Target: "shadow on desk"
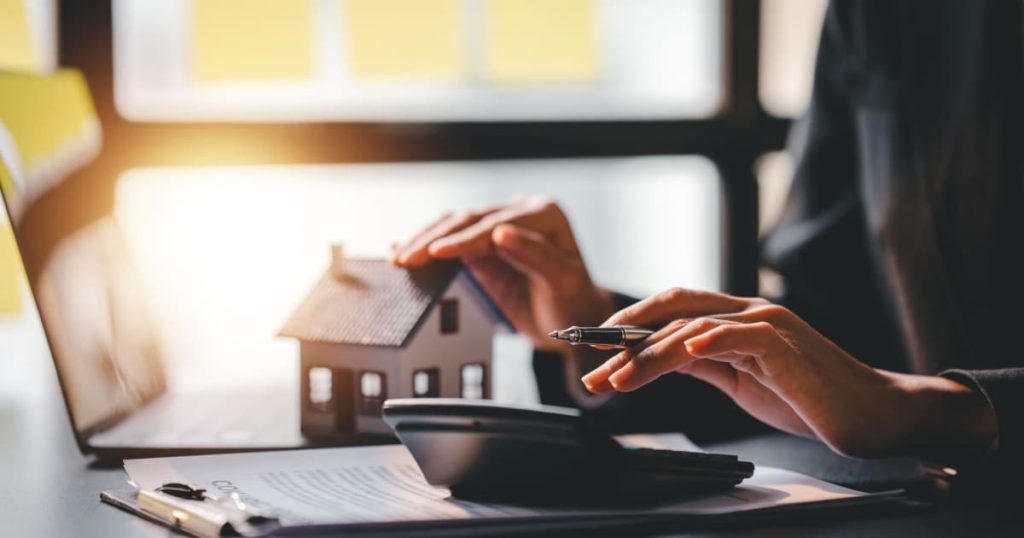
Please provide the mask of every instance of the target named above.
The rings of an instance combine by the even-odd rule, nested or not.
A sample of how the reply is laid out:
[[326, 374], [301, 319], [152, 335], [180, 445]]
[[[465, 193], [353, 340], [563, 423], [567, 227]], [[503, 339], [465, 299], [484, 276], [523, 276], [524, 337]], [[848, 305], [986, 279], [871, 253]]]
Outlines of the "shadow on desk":
[[727, 442], [712, 444], [705, 448], [713, 452], [735, 454], [761, 465], [771, 466], [793, 470], [827, 481], [863, 491], [884, 491], [927, 482], [934, 478], [934, 470], [915, 460], [909, 459], [863, 460], [849, 458], [836, 454], [820, 442], [781, 433], [766, 433]]

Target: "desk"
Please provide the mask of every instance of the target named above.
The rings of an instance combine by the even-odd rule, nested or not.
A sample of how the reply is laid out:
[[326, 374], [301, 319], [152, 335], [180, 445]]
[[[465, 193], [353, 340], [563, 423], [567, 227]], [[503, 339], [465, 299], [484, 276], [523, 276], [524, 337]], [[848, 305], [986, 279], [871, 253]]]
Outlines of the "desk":
[[[167, 530], [100, 503], [98, 496], [100, 490], [123, 487], [125, 474], [119, 469], [95, 469], [76, 449], [63, 408], [52, 367], [45, 362], [32, 362], [36, 367], [12, 368], [15, 362], [5, 353], [0, 355], [4, 380], [0, 385], [0, 527], [2, 536], [81, 537], [118, 536], [167, 537]], [[779, 524], [759, 528], [731, 529], [700, 534], [712, 536], [966, 536], [1024, 536], [1024, 519], [1010, 507], [945, 508], [928, 512], [831, 521]], [[813, 465], [831, 477], [849, 476], [858, 466], [833, 455], [819, 444], [782, 435], [769, 435], [711, 447], [715, 450], [732, 451], [759, 462], [807, 470]]]

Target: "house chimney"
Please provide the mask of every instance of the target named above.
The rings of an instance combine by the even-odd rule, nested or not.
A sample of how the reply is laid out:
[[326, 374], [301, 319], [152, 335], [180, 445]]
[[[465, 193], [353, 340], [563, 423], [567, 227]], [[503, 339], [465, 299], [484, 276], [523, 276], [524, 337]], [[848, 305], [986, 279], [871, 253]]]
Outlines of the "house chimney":
[[346, 274], [344, 250], [343, 244], [339, 243], [333, 243], [330, 245], [331, 251], [331, 262], [330, 269], [331, 273], [335, 278], [340, 280], [345, 278]]

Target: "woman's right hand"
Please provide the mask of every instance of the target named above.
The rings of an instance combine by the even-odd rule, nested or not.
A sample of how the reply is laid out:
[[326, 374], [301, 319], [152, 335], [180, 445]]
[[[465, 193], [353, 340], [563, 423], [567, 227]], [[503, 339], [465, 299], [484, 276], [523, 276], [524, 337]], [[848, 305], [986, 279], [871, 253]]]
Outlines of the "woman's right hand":
[[612, 295], [594, 284], [586, 268], [566, 215], [554, 201], [546, 198], [524, 197], [509, 203], [456, 214], [446, 214], [425, 228], [403, 245], [395, 247], [391, 262], [398, 266], [410, 268], [420, 266], [434, 259], [461, 259], [474, 276], [519, 332], [530, 338], [535, 348], [564, 351], [566, 346], [552, 340], [546, 335], [551, 331], [573, 325], [597, 325], [615, 311]]

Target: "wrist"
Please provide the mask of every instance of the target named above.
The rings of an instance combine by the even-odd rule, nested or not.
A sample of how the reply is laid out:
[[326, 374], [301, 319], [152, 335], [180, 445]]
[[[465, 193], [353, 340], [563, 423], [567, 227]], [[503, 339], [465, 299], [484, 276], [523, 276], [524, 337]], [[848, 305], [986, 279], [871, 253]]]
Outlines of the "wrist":
[[995, 412], [987, 398], [976, 389], [946, 377], [894, 374], [899, 397], [896, 409], [902, 409], [904, 437], [896, 445], [898, 454], [953, 465], [976, 462], [982, 459], [994, 444], [998, 430]]

